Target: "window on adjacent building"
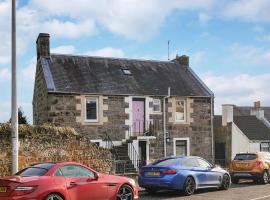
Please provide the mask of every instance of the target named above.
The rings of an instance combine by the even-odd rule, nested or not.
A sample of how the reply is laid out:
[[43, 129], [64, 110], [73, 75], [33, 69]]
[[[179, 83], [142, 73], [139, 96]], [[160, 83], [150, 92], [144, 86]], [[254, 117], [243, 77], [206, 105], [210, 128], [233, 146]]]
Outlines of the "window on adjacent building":
[[86, 97], [86, 121], [95, 122], [99, 121], [98, 120], [98, 98], [96, 97]]
[[160, 99], [153, 99], [153, 112], [161, 112], [161, 103]]
[[268, 142], [264, 142], [260, 144], [260, 151], [270, 152], [270, 143]]
[[176, 104], [175, 117], [175, 121], [178, 122], [185, 122], [186, 120], [186, 104], [185, 100], [176, 100]]

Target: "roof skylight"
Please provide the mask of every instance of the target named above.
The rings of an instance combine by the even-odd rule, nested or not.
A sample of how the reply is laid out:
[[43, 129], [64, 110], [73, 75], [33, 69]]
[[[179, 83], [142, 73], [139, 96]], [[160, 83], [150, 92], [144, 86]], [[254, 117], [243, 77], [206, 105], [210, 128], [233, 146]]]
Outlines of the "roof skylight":
[[132, 75], [131, 71], [128, 69], [122, 69], [122, 71], [124, 74], [125, 75]]

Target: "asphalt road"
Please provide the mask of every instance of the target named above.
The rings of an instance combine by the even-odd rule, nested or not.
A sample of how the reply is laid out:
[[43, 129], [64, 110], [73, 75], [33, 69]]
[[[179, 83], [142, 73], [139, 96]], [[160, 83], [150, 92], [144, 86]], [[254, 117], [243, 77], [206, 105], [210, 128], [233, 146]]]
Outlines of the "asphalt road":
[[239, 184], [232, 184], [230, 189], [226, 191], [218, 191], [214, 189], [201, 190], [197, 191], [194, 195], [187, 197], [183, 195], [180, 193], [169, 191], [161, 191], [157, 193], [154, 195], [150, 195], [145, 192], [144, 191], [140, 192], [140, 200], [174, 200], [172, 199], [181, 200], [270, 200], [270, 184], [266, 185], [259, 185], [252, 182], [242, 182]]

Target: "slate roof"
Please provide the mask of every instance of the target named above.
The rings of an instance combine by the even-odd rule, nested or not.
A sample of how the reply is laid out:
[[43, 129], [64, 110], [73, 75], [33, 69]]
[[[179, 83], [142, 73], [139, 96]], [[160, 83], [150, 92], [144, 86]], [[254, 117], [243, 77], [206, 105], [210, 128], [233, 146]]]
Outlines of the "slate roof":
[[[251, 140], [260, 140], [258, 141], [266, 140], [270, 140], [270, 129], [260, 120], [255, 116], [234, 116], [234, 118], [233, 120], [237, 127]], [[214, 127], [218, 127], [222, 126], [222, 116], [219, 115], [215, 115], [214, 118]]]
[[260, 120], [255, 116], [234, 116], [234, 122], [243, 133], [251, 140], [270, 140], [270, 129]]
[[[255, 107], [241, 106], [234, 106], [234, 115], [237, 116], [245, 116], [250, 115], [250, 112], [252, 108], [253, 108]], [[262, 110], [264, 110], [264, 115], [266, 119], [270, 122], [270, 107], [261, 107]]]
[[[41, 57], [41, 63], [44, 73], [48, 91], [55, 92], [101, 94], [136, 95], [149, 95], [164, 96], [168, 94], [168, 87], [171, 87], [171, 96], [198, 96], [209, 97], [214, 95], [188, 66], [181, 66], [177, 61], [155, 61], [147, 60], [125, 59], [98, 57], [51, 54], [50, 58]], [[129, 69], [132, 75], [124, 75], [122, 69]]]

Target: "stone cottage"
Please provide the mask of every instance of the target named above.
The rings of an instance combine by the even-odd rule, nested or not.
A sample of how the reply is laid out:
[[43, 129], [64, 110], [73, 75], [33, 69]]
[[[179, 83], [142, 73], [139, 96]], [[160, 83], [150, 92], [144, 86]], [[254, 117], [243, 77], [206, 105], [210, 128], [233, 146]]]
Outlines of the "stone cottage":
[[116, 160], [122, 161], [126, 160], [136, 169], [141, 165], [149, 163], [151, 160], [170, 155], [198, 155], [212, 162], [213, 156], [213, 101], [214, 95], [193, 71], [189, 66], [189, 56], [177, 56], [174, 60], [168, 61], [146, 60], [72, 55], [50, 54], [50, 34], [40, 33], [36, 41], [37, 53], [37, 62], [33, 100], [33, 124], [51, 123], [57, 126], [68, 126], [73, 127], [79, 132], [86, 135], [97, 145], [112, 149]]

